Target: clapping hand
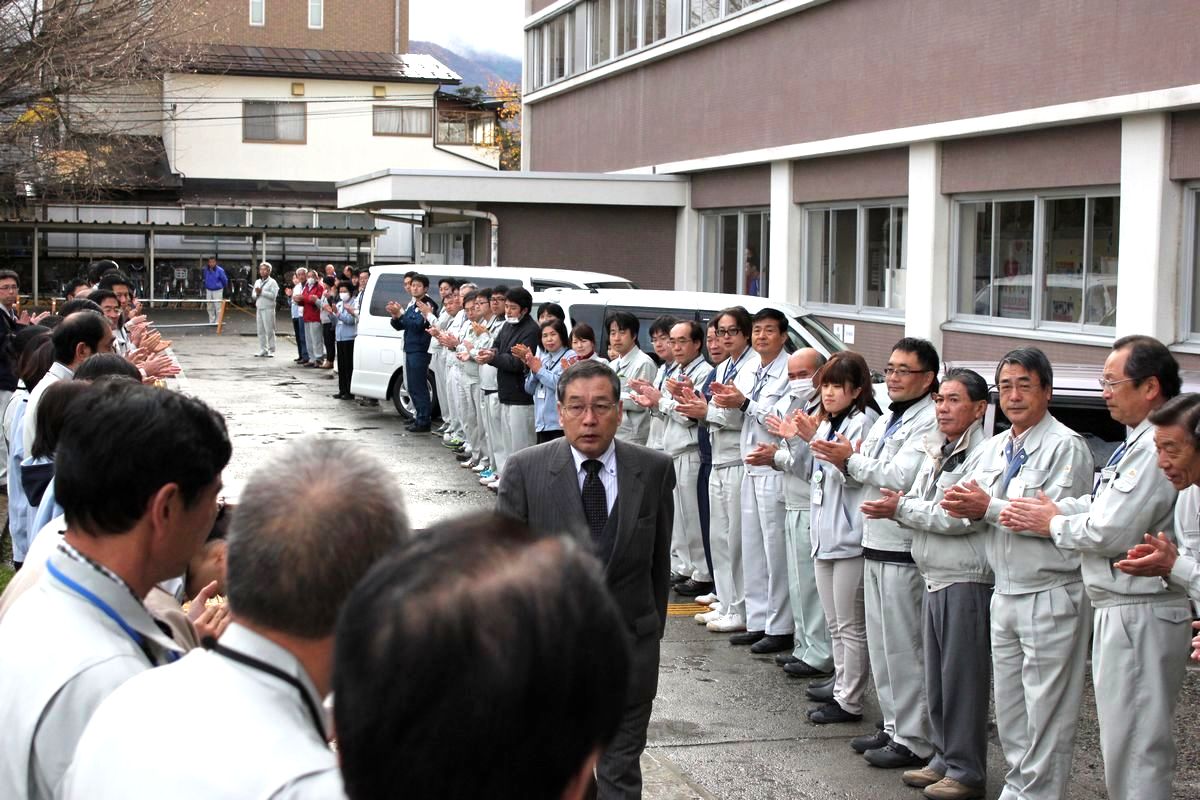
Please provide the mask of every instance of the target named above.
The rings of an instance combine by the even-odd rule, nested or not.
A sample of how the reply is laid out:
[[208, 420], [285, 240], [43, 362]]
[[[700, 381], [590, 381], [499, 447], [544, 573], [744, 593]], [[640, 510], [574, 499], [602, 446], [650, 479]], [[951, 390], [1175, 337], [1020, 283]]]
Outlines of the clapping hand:
[[[1193, 638], [1191, 644], [1193, 651], [1190, 657], [1195, 661], [1200, 662], [1200, 635]], [[1200, 622], [1193, 622], [1193, 629], [1199, 631], [1200, 631]]]
[[939, 505], [953, 518], [975, 520], [982, 519], [986, 513], [992, 498], [975, 480], [970, 480], [964, 483], [953, 486], [946, 490], [944, 498]]
[[748, 465], [755, 466], [773, 466], [775, 454], [779, 448], [774, 444], [761, 443], [745, 457], [745, 461]]
[[676, 412], [693, 419], [702, 420], [706, 418], [709, 406], [705, 397], [690, 387], [684, 387], [677, 398], [678, 402]]
[[480, 364], [489, 364], [493, 361], [495, 352], [493, 349], [488, 348], [484, 348], [477, 351], [475, 357], [475, 361]]
[[880, 488], [881, 497], [875, 500], [865, 502], [861, 504], [860, 509], [865, 517], [873, 519], [892, 519], [896, 513], [902, 493], [888, 488]]
[[636, 393], [634, 400], [641, 406], [647, 408], [657, 407], [662, 395], [661, 391], [645, 380], [636, 378], [629, 379], [629, 388]]
[[738, 389], [734, 383], [722, 383], [715, 381], [710, 384], [710, 389], [713, 395], [713, 400], [720, 408], [739, 408], [745, 403], [746, 399], [745, 395]]
[[1167, 577], [1171, 572], [1178, 557], [1178, 547], [1160, 531], [1157, 537], [1145, 533], [1143, 543], [1136, 545], [1128, 551], [1126, 559], [1117, 562], [1114, 566], [1127, 574], [1142, 577]]
[[399, 318], [403, 313], [403, 308], [395, 299], [387, 302], [385, 309], [388, 314], [394, 318]]
[[856, 450], [856, 446], [840, 433], [835, 433], [835, 440], [820, 440], [810, 441], [810, 447], [816, 458], [831, 464], [840, 471], [844, 471], [848, 459]]
[[147, 377], [156, 378], [164, 378], [176, 375], [180, 372], [179, 366], [173, 362], [169, 355], [159, 353], [154, 355], [147, 359], [142, 363], [141, 368]]
[[186, 614], [196, 631], [198, 639], [202, 641], [207, 638], [219, 639], [232, 620], [231, 613], [228, 606], [224, 604], [208, 607], [207, 602], [217, 595], [217, 581], [212, 581], [202, 589], [192, 601]]
[[512, 347], [510, 351], [512, 355], [523, 363], [527, 363], [528, 359], [533, 354], [529, 347], [523, 344], [517, 344]]
[[1047, 537], [1051, 536], [1050, 521], [1060, 513], [1057, 505], [1040, 490], [1035, 497], [1027, 497], [1013, 498], [1001, 512], [999, 518], [1000, 524], [1014, 531], [1024, 531]]

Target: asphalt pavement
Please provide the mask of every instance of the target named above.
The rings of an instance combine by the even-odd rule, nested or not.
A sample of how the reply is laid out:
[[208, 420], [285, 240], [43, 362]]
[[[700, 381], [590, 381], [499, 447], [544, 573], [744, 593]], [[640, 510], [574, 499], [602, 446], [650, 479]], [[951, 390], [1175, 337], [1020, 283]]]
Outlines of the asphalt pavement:
[[[920, 792], [901, 785], [898, 771], [873, 769], [847, 746], [851, 737], [871, 731], [879, 713], [873, 690], [868, 693], [865, 721], [854, 725], [816, 726], [806, 719], [805, 681], [788, 677], [767, 657], [756, 657], [694, 622], [688, 599], [675, 597], [662, 648], [660, 679], [644, 762], [646, 800], [803, 798], [861, 800], [919, 800]], [[176, 335], [175, 349], [185, 371], [180, 388], [205, 400], [225, 415], [233, 443], [233, 457], [225, 476], [227, 484], [244, 480], [279, 443], [310, 436], [345, 438], [380, 458], [401, 484], [413, 528], [430, 528], [448, 517], [492, 509], [495, 498], [429, 434], [411, 434], [389, 403], [371, 409], [330, 397], [337, 391], [333, 370], [305, 369], [294, 364], [295, 346], [291, 336], [279, 338], [279, 355], [273, 359], [254, 358], [253, 320], [236, 315], [222, 337], [210, 332]], [[1200, 671], [1189, 670], [1175, 723], [1180, 765], [1174, 791], [1175, 800], [1194, 800], [1200, 796]], [[1100, 800], [1105, 797], [1092, 690], [1089, 679], [1079, 725], [1070, 797], [1074, 800]], [[1004, 765], [993, 729], [989, 751], [989, 799], [999, 796]], [[290, 333], [290, 322], [281, 316], [278, 331]]]

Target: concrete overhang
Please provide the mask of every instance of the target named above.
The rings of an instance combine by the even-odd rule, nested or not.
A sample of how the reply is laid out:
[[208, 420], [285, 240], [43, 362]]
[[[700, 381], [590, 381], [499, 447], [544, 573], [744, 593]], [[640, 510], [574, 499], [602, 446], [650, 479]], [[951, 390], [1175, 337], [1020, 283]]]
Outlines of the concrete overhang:
[[388, 169], [336, 183], [339, 208], [370, 210], [417, 208], [421, 204], [463, 207], [478, 204], [549, 204], [615, 206], [685, 207], [688, 202], [689, 177], [661, 175], [545, 172], [445, 171]]

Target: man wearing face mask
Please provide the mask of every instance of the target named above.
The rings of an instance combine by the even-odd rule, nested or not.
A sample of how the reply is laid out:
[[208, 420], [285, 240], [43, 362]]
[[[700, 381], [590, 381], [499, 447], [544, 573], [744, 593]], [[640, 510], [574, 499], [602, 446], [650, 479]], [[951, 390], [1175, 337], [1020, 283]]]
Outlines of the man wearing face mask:
[[315, 271], [307, 272], [304, 286], [302, 290], [300, 304], [303, 309], [303, 319], [307, 348], [310, 359], [304, 366], [317, 367], [321, 365], [326, 356], [324, 340], [324, 332], [321, 320], [321, 309], [324, 286], [317, 278]]
[[505, 460], [510, 456], [536, 444], [533, 399], [524, 389], [525, 362], [512, 353], [514, 348], [520, 346], [535, 352], [540, 335], [539, 325], [530, 317], [533, 297], [522, 286], [509, 290], [504, 306], [506, 324], [497, 335], [494, 349], [480, 353], [480, 363], [493, 365], [497, 370], [498, 395], [500, 400], [504, 450], [497, 452], [497, 463], [493, 466], [496, 476], [487, 487], [497, 491]]
[[[776, 660], [791, 677], [809, 678], [832, 674], [834, 665], [827, 623], [817, 590], [810, 532], [810, 520], [812, 455], [803, 436], [782, 437], [779, 445], [759, 445], [770, 451], [774, 469], [782, 471], [785, 508], [785, 542], [787, 553], [789, 595], [795, 630], [793, 652], [777, 654]], [[820, 402], [811, 379], [826, 361], [825, 357], [811, 347], [795, 351], [788, 359], [789, 392], [775, 406], [776, 417], [767, 417], [767, 427], [774, 433], [779, 434], [779, 421], [793, 418], [798, 411], [810, 416], [816, 414]]]

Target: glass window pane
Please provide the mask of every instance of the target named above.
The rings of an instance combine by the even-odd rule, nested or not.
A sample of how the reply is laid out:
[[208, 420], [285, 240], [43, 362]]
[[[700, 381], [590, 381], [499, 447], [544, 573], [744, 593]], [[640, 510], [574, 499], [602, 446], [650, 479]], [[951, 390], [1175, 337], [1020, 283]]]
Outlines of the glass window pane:
[[762, 296], [765, 291], [765, 282], [762, 275], [762, 256], [764, 252], [762, 244], [763, 236], [763, 214], [755, 213], [746, 215], [746, 237], [743, 255], [742, 276], [742, 289], [741, 293], [752, 296]]
[[688, 0], [688, 7], [687, 28], [691, 29], [715, 20], [720, 16], [720, 0]]
[[718, 266], [720, 249], [721, 217], [714, 215], [703, 215], [702, 220], [702, 250], [701, 291], [712, 292], [717, 292], [719, 270]]
[[309, 21], [308, 23], [310, 28], [319, 28], [323, 27], [323, 0], [309, 0]]
[[738, 294], [738, 277], [739, 255], [738, 250], [739, 228], [739, 214], [727, 214], [721, 216], [721, 238], [720, 249], [719, 282], [717, 291], [725, 293]]
[[993, 240], [992, 225], [992, 204], [985, 202], [972, 203], [959, 204], [958, 291], [957, 312], [963, 314], [972, 314], [988, 316], [992, 314], [991, 257]]
[[528, 86], [531, 90], [539, 88], [543, 82], [542, 68], [541, 39], [539, 29], [535, 28], [527, 32], [527, 48], [526, 65], [527, 71], [526, 78]]
[[428, 108], [404, 108], [403, 113], [403, 133], [409, 135], [430, 136], [432, 132], [432, 110]]
[[807, 302], [824, 303], [830, 302], [827, 277], [828, 271], [828, 233], [831, 212], [827, 210], [813, 210], [808, 213], [806, 259], [807, 281], [807, 297]]
[[566, 77], [566, 15], [560, 15], [546, 25], [544, 30], [548, 40], [548, 70], [547, 81], [551, 82]]
[[900, 310], [905, 309], [907, 252], [906, 245], [907, 209], [902, 206], [892, 208], [893, 235], [892, 240], [892, 250], [886, 284], [887, 307]]
[[263, 25], [265, 21], [264, 6], [265, 0], [250, 0], [250, 24], [257, 26]]
[[830, 273], [831, 303], [855, 306], [857, 300], [856, 282], [858, 235], [858, 209], [840, 209], [833, 212], [833, 249]]
[[617, 27], [616, 56], [638, 49], [638, 0], [616, 0], [616, 21]]
[[1120, 199], [1116, 197], [1100, 197], [1092, 199], [1090, 269], [1086, 286], [1085, 310], [1086, 314], [1085, 323], [1093, 325], [1115, 326], [1120, 207]]
[[587, 4], [582, 4], [573, 8], [571, 25], [572, 33], [572, 45], [573, 49], [570, 70], [572, 74], [579, 74], [586, 70], [587, 66], [588, 34], [587, 18], [588, 10]]
[[863, 305], [866, 307], [887, 308], [887, 274], [890, 256], [890, 245], [891, 211], [890, 207], [875, 207], [865, 209], [866, 236], [865, 281]]
[[611, 36], [612, 4], [611, 0], [595, 0], [592, 6], [592, 16], [591, 21], [592, 43], [591, 64], [598, 64], [608, 60], [611, 55]]
[[666, 34], [667, 0], [643, 0], [644, 6], [643, 31], [644, 44], [648, 44], [665, 38]]
[[243, 137], [248, 140], [264, 140], [269, 141], [275, 139], [275, 117], [272, 103], [247, 101], [243, 105]]
[[373, 113], [373, 131], [375, 135], [398, 134], [402, 133], [402, 124], [403, 114], [401, 108], [375, 107]]
[[1032, 320], [1033, 254], [1034, 200], [996, 203], [997, 221], [996, 225], [997, 257], [994, 285], [993, 315], [1003, 318]]
[[1081, 320], [1082, 306], [1084, 251], [1087, 201], [1083, 198], [1056, 198], [1044, 200], [1045, 238], [1043, 252], [1044, 270], [1042, 320], [1077, 324]]
[[750, 7], [756, 4], [762, 0], [727, 0], [727, 13], [733, 13]]
[[770, 213], [762, 213], [762, 229], [760, 253], [760, 288], [759, 295], [764, 297], [768, 294], [770, 270]]
[[306, 136], [305, 125], [305, 103], [279, 103], [275, 105], [277, 135], [278, 141], [289, 142], [303, 142]]

